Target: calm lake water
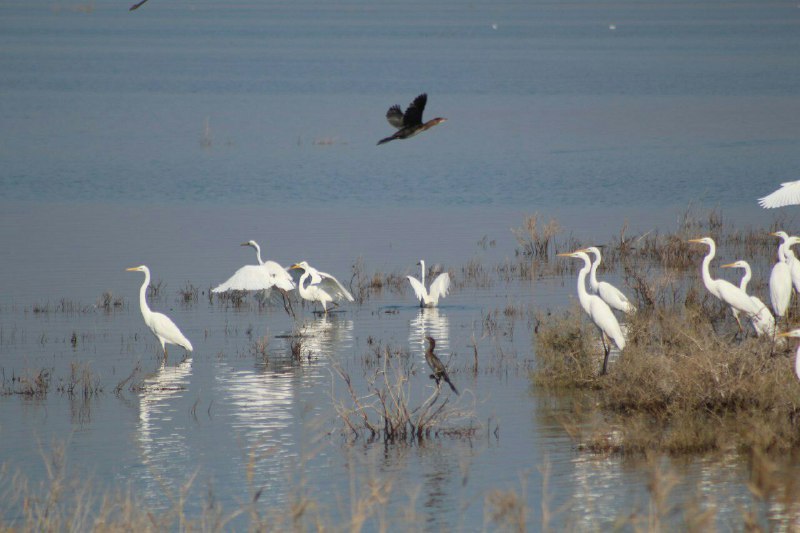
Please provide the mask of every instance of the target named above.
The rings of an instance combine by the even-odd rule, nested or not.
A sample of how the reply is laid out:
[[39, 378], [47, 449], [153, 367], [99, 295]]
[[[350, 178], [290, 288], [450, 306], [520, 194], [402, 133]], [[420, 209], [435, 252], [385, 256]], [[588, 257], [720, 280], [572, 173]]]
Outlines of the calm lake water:
[[[569, 506], [555, 521], [578, 528], [603, 528], [645, 504], [647, 471], [636, 461], [581, 454], [553, 414], [561, 400], [531, 389], [527, 371], [535, 365], [530, 313], [568, 306], [574, 290], [572, 277], [506, 282], [491, 274], [490, 283], [456, 286], [438, 311], [419, 312], [410, 289], [383, 292], [323, 319], [303, 308], [295, 321], [278, 306], [234, 308], [208, 301], [204, 292], [256, 258], [238, 243], [255, 238], [268, 258], [287, 265], [304, 259], [348, 283], [359, 257], [366, 272], [416, 274], [419, 258], [457, 271], [471, 260], [490, 268], [515, 255], [514, 229], [532, 212], [560, 221], [563, 239], [606, 242], [627, 222], [631, 232], [673, 228], [686, 207], [717, 208], [739, 227], [767, 228], [777, 218], [790, 230], [797, 225], [797, 210], [762, 211], [754, 200], [800, 176], [800, 6], [795, 2], [416, 2], [399, 5], [364, 2], [269, 2], [152, 0], [132, 14], [126, 2], [11, 1], [0, 4], [0, 351], [4, 380], [49, 368], [55, 383], [68, 377], [72, 363], [89, 364], [104, 392], [85, 400], [52, 391], [42, 398], [0, 397], [0, 459], [37, 483], [47, 478], [40, 451], [65, 441], [69, 467], [102, 487], [130, 487], [156, 509], [196, 473], [186, 506], [191, 516], [201, 513], [209, 490], [230, 511], [248, 500], [253, 487], [264, 489], [264, 508], [289, 501], [300, 486], [334, 517], [349, 517], [350, 479], [360, 492], [369, 475], [394, 481], [389, 516], [413, 507], [424, 529], [482, 529], [487, 491], [513, 489], [526, 496], [531, 525], [541, 524], [541, 501], [545, 492], [553, 509]], [[347, 397], [330, 364], [336, 360], [364, 388], [364, 360], [376, 343], [407, 351], [418, 371], [411, 391], [420, 403], [428, 395], [421, 337], [435, 335], [463, 394], [454, 402], [480, 427], [472, 438], [437, 438], [410, 447], [346, 442], [331, 399]], [[737, 524], [738, 505], [747, 500], [746, 467], [737, 458], [719, 457], [676, 464], [688, 488], [713, 495], [722, 515]], [[142, 276], [123, 269], [147, 263], [164, 289], [151, 306], [170, 315], [196, 347], [192, 359], [181, 363], [179, 348], [161, 368], [157, 343], [142, 323], [137, 298]], [[383, 116], [390, 104], [405, 106], [421, 91], [430, 95], [424, 117], [446, 116], [449, 121], [413, 139], [374, 146], [392, 130]], [[479, 343], [480, 373], [472, 374], [472, 335], [481, 338], [485, 317], [510, 305], [524, 308], [523, 318], [502, 318], [503, 335]], [[304, 333], [307, 363], [291, 363], [287, 335]], [[145, 391], [112, 390], [140, 364]], [[124, 301], [110, 313], [96, 307], [104, 291]], [[199, 300], [184, 304], [178, 292], [190, 284], [200, 289]], [[255, 341], [268, 338], [269, 363], [254, 353]]]

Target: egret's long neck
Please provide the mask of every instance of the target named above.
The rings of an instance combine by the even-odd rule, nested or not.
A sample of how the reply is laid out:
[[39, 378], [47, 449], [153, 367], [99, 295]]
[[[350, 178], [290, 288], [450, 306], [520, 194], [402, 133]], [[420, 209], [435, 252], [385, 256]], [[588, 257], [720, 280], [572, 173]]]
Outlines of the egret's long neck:
[[307, 269], [301, 277], [300, 276], [298, 287], [298, 291], [302, 297], [306, 298], [308, 295], [308, 291], [306, 285], [305, 287], [305, 282], [309, 275], [310, 275]]
[[596, 275], [597, 270], [601, 261], [601, 255], [597, 254], [594, 261], [591, 266], [590, 277], [589, 282], [592, 290], [596, 291], [599, 284]]
[[588, 256], [584, 255], [582, 258], [584, 261], [584, 267], [579, 271], [577, 285], [578, 296], [581, 304], [585, 309], [588, 309], [589, 294], [586, 290], [585, 279], [591, 268], [591, 261]]
[[264, 263], [262, 259], [261, 254], [260, 246], [256, 243], [254, 243], [253, 246], [255, 249], [257, 254], [257, 258], [259, 265], [263, 265]]
[[783, 244], [783, 248], [785, 260], [790, 265], [797, 260], [797, 259], [791, 247], [791, 244]]
[[778, 248], [778, 261], [780, 262], [784, 262], [786, 261], [785, 254], [785, 241], [782, 241]]
[[715, 255], [715, 247], [714, 243], [709, 245], [709, 250], [704, 259], [702, 265], [702, 276], [704, 284], [708, 290], [714, 294], [716, 294], [715, 290], [712, 288], [714, 280], [711, 276], [710, 271], [710, 264], [713, 259]]
[[151, 315], [151, 311], [147, 303], [146, 296], [146, 292], [148, 287], [150, 283], [150, 275], [149, 271], [144, 271], [145, 277], [144, 281], [140, 289], [140, 309], [142, 314], [145, 319]]
[[425, 284], [425, 264], [424, 260], [420, 260], [421, 272], [421, 282], [424, 288]]
[[740, 282], [740, 287], [745, 293], [747, 289], [747, 286], [750, 280], [752, 275], [751, 270], [749, 266], [745, 266], [744, 269], [744, 274]]

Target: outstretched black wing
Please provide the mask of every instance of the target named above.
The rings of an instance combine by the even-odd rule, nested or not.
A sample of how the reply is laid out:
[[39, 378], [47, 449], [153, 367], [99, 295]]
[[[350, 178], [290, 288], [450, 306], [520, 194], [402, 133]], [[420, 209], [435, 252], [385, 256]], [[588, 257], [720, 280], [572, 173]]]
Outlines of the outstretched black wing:
[[404, 117], [403, 126], [406, 127], [418, 125], [422, 125], [422, 116], [427, 100], [427, 94], [423, 93], [416, 97], [406, 110]]
[[137, 9], [149, 0], [141, 0], [141, 1], [133, 5], [129, 8], [129, 11], [132, 11]]
[[404, 116], [402, 111], [399, 105], [395, 105], [390, 107], [386, 114], [387, 121], [394, 127], [398, 129], [402, 128], [404, 125]]

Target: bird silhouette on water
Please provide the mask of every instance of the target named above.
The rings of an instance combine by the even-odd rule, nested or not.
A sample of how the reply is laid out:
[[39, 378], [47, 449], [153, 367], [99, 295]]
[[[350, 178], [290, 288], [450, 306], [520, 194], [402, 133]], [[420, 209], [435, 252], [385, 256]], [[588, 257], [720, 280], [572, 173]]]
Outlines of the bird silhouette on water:
[[397, 139], [405, 139], [411, 137], [436, 125], [447, 120], [447, 119], [440, 117], [435, 118], [425, 123], [422, 122], [422, 115], [427, 102], [427, 94], [423, 93], [416, 97], [403, 114], [399, 105], [395, 105], [389, 108], [386, 114], [386, 118], [391, 125], [399, 130], [392, 135], [382, 139], [377, 143], [379, 145]]
[[444, 380], [450, 387], [454, 393], [459, 394], [458, 390], [456, 388], [452, 383], [447, 373], [445, 365], [442, 362], [434, 353], [435, 343], [435, 338], [428, 336], [426, 338], [429, 344], [425, 354], [425, 358], [433, 373], [429, 377], [436, 381], [437, 387], [440, 385], [440, 381]]

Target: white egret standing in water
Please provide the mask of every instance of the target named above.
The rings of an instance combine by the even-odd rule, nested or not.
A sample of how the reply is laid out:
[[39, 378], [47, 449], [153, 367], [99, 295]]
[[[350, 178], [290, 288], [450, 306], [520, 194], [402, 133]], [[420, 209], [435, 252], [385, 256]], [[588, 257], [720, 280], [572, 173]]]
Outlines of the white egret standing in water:
[[147, 266], [142, 265], [137, 267], [128, 268], [127, 271], [137, 271], [144, 272], [145, 278], [140, 290], [140, 309], [145, 323], [160, 342], [164, 355], [164, 359], [167, 360], [167, 352], [166, 343], [173, 344], [183, 347], [187, 352], [192, 352], [193, 348], [190, 342], [182, 333], [170, 318], [161, 313], [151, 311], [146, 300], [146, 292], [147, 288], [150, 283], [150, 272]]
[[777, 318], [783, 318], [789, 306], [792, 294], [792, 287], [791, 266], [788, 261], [785, 251], [785, 247], [789, 237], [785, 232], [779, 231], [770, 235], [780, 237], [782, 241], [778, 249], [778, 261], [774, 266], [771, 272], [769, 281], [770, 299], [773, 310]]
[[726, 280], [720, 279], [715, 279], [711, 277], [709, 266], [715, 255], [716, 247], [714, 240], [710, 236], [697, 239], [690, 239], [689, 242], [704, 244], [708, 246], [709, 250], [704, 258], [701, 268], [702, 278], [705, 286], [710, 293], [731, 307], [745, 313], [749, 318], [758, 314], [759, 310], [756, 305], [744, 291]]
[[630, 302], [624, 293], [610, 283], [603, 281], [598, 281], [596, 276], [597, 270], [602, 260], [601, 253], [598, 247], [593, 246], [585, 249], [589, 252], [593, 254], [595, 258], [591, 268], [589, 280], [590, 291], [600, 297], [612, 308], [627, 313], [633, 313], [636, 309]]
[[425, 288], [425, 280], [426, 272], [424, 260], [420, 260], [418, 264], [421, 268], [421, 281], [409, 275], [407, 277], [413, 289], [421, 307], [436, 307], [440, 298], [445, 297], [449, 291], [450, 283], [450, 278], [449, 273], [445, 272], [440, 274], [430, 285], [430, 289]]
[[781, 184], [781, 188], [758, 200], [759, 205], [764, 208], [775, 208], [782, 207], [787, 205], [800, 204], [800, 180], [797, 181], [785, 182]]
[[213, 294], [232, 290], [251, 291], [269, 290], [274, 286], [284, 291], [290, 291], [295, 288], [295, 284], [290, 274], [280, 265], [273, 261], [262, 261], [260, 247], [255, 241], [251, 240], [240, 245], [255, 248], [259, 265], [246, 265], [237, 270], [229, 279], [212, 289]]
[[[320, 302], [323, 308], [323, 312], [327, 315], [327, 303], [333, 303], [335, 306], [337, 300], [345, 300], [353, 302], [354, 298], [335, 277], [327, 273], [319, 271], [309, 265], [306, 261], [302, 261], [293, 265], [290, 269], [300, 269], [305, 272], [300, 278], [298, 285], [298, 291], [301, 297], [312, 302]], [[310, 276], [310, 282], [306, 285], [306, 281]]]
[[578, 298], [583, 308], [600, 331], [604, 349], [604, 360], [601, 374], [606, 374], [610, 348], [610, 344], [606, 345], [605, 337], [610, 337], [621, 351], [625, 346], [625, 339], [619, 324], [611, 309], [603, 299], [596, 295], [588, 293], [586, 289], [586, 277], [591, 267], [591, 260], [584, 249], [569, 253], [562, 253], [557, 256], [576, 258], [584, 260], [584, 267], [579, 271], [577, 284]]
[[[750, 295], [750, 298], [759, 310], [757, 314], [751, 317], [751, 320], [757, 335], [760, 336], [765, 334], [773, 338], [776, 332], [775, 325], [775, 320], [772, 314], [762, 301], [754, 295]], [[733, 263], [721, 265], [721, 268], [740, 268], [745, 271], [738, 287], [746, 293], [748, 283], [752, 276], [752, 272], [749, 264], [746, 261], [740, 260]], [[732, 307], [733, 314], [739, 324], [740, 330], [743, 330], [739, 318], [739, 311]]]

